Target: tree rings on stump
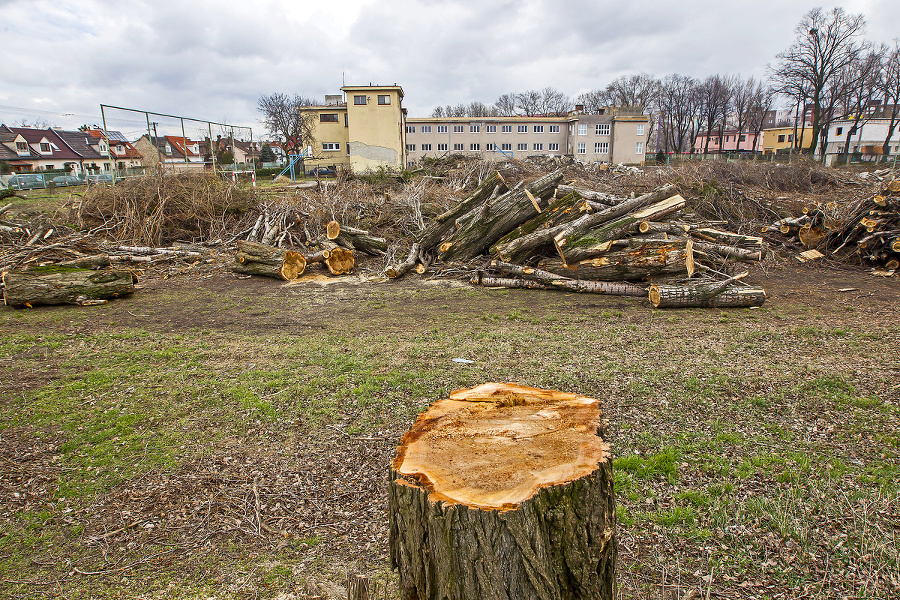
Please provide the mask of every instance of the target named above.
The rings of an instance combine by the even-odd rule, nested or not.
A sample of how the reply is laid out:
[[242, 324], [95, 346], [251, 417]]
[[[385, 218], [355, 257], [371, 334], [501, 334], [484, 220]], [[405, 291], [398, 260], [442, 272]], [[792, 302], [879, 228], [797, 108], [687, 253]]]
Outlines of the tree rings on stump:
[[490, 383], [456, 392], [432, 405], [403, 437], [392, 465], [389, 503], [391, 560], [398, 573], [406, 597], [420, 600], [543, 599], [614, 599], [614, 572], [616, 553], [612, 458], [600, 435], [604, 427], [598, 400], [574, 394], [501, 383]]

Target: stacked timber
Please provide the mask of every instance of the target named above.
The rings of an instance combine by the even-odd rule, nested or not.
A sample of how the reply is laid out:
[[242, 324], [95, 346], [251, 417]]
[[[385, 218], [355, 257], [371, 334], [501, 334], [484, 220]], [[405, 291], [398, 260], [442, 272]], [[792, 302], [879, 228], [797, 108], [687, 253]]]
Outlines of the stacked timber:
[[[388, 277], [400, 277], [429, 255], [447, 263], [467, 261], [487, 253], [495, 259], [488, 268], [474, 271], [470, 280], [477, 285], [535, 289], [560, 289], [571, 291], [649, 297], [645, 283], [684, 278], [685, 306], [712, 306], [725, 300], [712, 300], [733, 289], [751, 287], [731, 278], [723, 288], [708, 294], [705, 289], [711, 276], [728, 269], [733, 262], [754, 263], [763, 259], [763, 239], [686, 221], [682, 216], [686, 203], [673, 185], [665, 185], [639, 197], [623, 198], [563, 183], [561, 170], [529, 182], [508, 186], [499, 173], [489, 178], [458, 206], [437, 218], [419, 238], [406, 260], [386, 269]], [[754, 293], [741, 292], [751, 303], [761, 304], [766, 293], [754, 287]], [[690, 278], [697, 272], [705, 278], [696, 291]], [[674, 306], [678, 304], [661, 301], [658, 306]]]
[[882, 184], [879, 193], [856, 202], [849, 210], [846, 217], [838, 219], [831, 215], [833, 206], [811, 207], [804, 210], [804, 214], [797, 217], [783, 219], [768, 226], [767, 231], [779, 234], [790, 240], [799, 240], [804, 247], [843, 259], [855, 255], [861, 264], [893, 272], [900, 269], [900, 179]]
[[310, 253], [306, 254], [300, 251], [284, 249], [244, 240], [238, 240], [233, 271], [238, 273], [270, 277], [286, 281], [297, 279], [303, 275], [308, 265], [323, 264], [332, 275], [342, 275], [350, 272], [355, 267], [355, 258], [352, 251], [329, 241], [318, 242], [318, 249], [313, 250], [307, 249]]

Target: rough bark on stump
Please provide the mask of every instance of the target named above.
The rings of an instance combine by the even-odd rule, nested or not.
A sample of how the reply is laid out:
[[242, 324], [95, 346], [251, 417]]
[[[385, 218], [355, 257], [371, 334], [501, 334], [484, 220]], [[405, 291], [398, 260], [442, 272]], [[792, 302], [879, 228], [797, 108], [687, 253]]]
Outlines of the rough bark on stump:
[[232, 266], [233, 271], [239, 273], [265, 276], [288, 281], [299, 278], [305, 270], [307, 262], [304, 256], [300, 253], [273, 247], [252, 241], [238, 240], [237, 244], [238, 250], [235, 256], [235, 262]]
[[128, 295], [134, 292], [134, 276], [130, 270], [96, 270], [51, 265], [43, 267], [34, 267], [29, 269], [8, 272], [3, 276], [5, 301], [7, 305], [17, 307], [41, 305], [72, 304], [85, 304], [95, 300], [101, 300]]
[[492, 383], [456, 392], [423, 412], [402, 440], [391, 468], [389, 494], [390, 548], [392, 565], [399, 570], [401, 590], [410, 598], [421, 600], [549, 600], [586, 599], [612, 600], [615, 595], [616, 544], [612, 460], [600, 436], [603, 425], [598, 401], [572, 394], [513, 385]]
[[517, 240], [530, 235], [537, 231], [571, 222], [585, 214], [594, 212], [594, 208], [573, 194], [569, 194], [551, 203], [549, 207], [540, 214], [519, 226], [496, 242], [490, 249], [491, 253], [508, 262], [519, 262], [526, 258], [533, 252], [534, 248], [518, 249]]
[[469, 260], [484, 253], [495, 242], [524, 222], [539, 214], [541, 201], [546, 208], [545, 199], [552, 195], [556, 185], [562, 178], [562, 171], [558, 170], [536, 180], [526, 186], [514, 189], [501, 196], [474, 209], [457, 220], [458, 228], [448, 241], [440, 246], [440, 259], [446, 262], [454, 260]]

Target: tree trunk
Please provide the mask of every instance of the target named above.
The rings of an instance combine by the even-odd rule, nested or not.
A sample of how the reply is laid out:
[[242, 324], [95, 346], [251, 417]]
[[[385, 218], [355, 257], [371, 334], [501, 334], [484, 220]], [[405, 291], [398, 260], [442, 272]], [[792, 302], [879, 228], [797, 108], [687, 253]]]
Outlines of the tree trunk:
[[95, 270], [50, 265], [42, 267], [36, 267], [7, 273], [3, 276], [5, 301], [7, 305], [17, 307], [41, 305], [72, 304], [88, 304], [92, 301], [120, 297], [134, 292], [134, 276], [130, 270]]
[[596, 228], [586, 229], [576, 221], [554, 237], [554, 243], [561, 258], [568, 263], [577, 263], [610, 250], [610, 242], [623, 237], [627, 232], [638, 232], [642, 221], [651, 221], [678, 211], [685, 206], [685, 200], [679, 194], [605, 223]]
[[546, 207], [544, 199], [550, 196], [557, 183], [562, 179], [562, 171], [558, 170], [537, 180], [524, 187], [515, 189], [472, 210], [457, 221], [459, 227], [449, 240], [440, 246], [440, 257], [444, 262], [455, 260], [468, 260], [484, 253], [492, 244], [524, 222], [540, 213], [542, 204]]
[[99, 269], [111, 266], [109, 254], [99, 254], [97, 255], [86, 256], [65, 261], [58, 264], [61, 266], [66, 266], [84, 269]]
[[415, 242], [411, 248], [406, 260], [400, 263], [388, 267], [385, 271], [385, 275], [390, 278], [393, 279], [401, 277], [416, 266], [418, 260], [419, 250], [419, 245]]
[[547, 229], [539, 229], [529, 234], [510, 241], [498, 249], [507, 260], [520, 261], [529, 255], [531, 251], [544, 245], [552, 244], [555, 236], [571, 226], [582, 225], [589, 229], [638, 209], [669, 197], [675, 193], [676, 188], [672, 184], [667, 184], [648, 194], [622, 202], [607, 209], [582, 216], [571, 222], [555, 225]]
[[264, 245], [260, 243], [242, 240], [237, 240], [238, 251], [235, 256], [236, 262], [232, 266], [233, 272], [255, 275], [265, 276], [287, 281], [299, 278], [305, 270], [307, 262], [304, 256], [300, 253]]
[[719, 290], [717, 285], [698, 285], [684, 286], [655, 284], [650, 287], [649, 298], [654, 307], [660, 308], [681, 307], [742, 307], [761, 306], [766, 298], [766, 293], [762, 288], [748, 287], [733, 287]]
[[332, 221], [327, 224], [326, 231], [326, 235], [328, 239], [347, 249], [357, 250], [370, 255], [383, 255], [387, 249], [387, 243], [385, 239], [371, 235], [369, 231], [342, 226], [336, 221]]
[[401, 441], [390, 471], [389, 504], [391, 566], [399, 570], [401, 590], [405, 598], [421, 600], [566, 600], [571, 599], [612, 600], [615, 596], [616, 544], [612, 460], [600, 435], [605, 427], [597, 400], [566, 393], [507, 384], [488, 383], [468, 390], [459, 390], [424, 411]]
[[504, 273], [517, 275], [553, 288], [564, 289], [569, 291], [612, 295], [644, 297], [647, 293], [644, 288], [623, 282], [574, 280], [564, 276], [541, 269], [520, 266], [493, 260], [491, 267]]
[[437, 216], [433, 221], [422, 233], [419, 239], [419, 246], [426, 252], [436, 247], [447, 232], [454, 228], [455, 220], [479, 205], [496, 191], [504, 191], [508, 189], [505, 181], [499, 172], [495, 172], [492, 176], [485, 180], [461, 202], [451, 209]]
[[689, 253], [684, 240], [674, 240], [670, 243], [608, 252], [600, 256], [574, 263], [567, 263], [558, 258], [545, 259], [538, 264], [539, 269], [578, 280], [633, 281], [645, 279], [652, 276], [682, 274], [688, 274]]
[[[324, 241], [319, 244], [323, 249], [324, 263], [332, 275], [340, 275], [348, 273], [355, 267], [355, 258], [352, 250], [343, 248], [330, 241]], [[324, 256], [326, 251], [328, 256]]]
[[517, 240], [530, 235], [537, 231], [571, 222], [585, 214], [594, 212], [594, 208], [582, 200], [578, 200], [574, 194], [569, 194], [552, 203], [548, 208], [533, 218], [519, 226], [496, 242], [491, 248], [491, 253], [508, 262], [520, 262], [535, 251], [534, 247], [523, 250], [516, 250]]
[[488, 276], [478, 272], [470, 281], [472, 285], [481, 285], [485, 287], [500, 287], [514, 289], [534, 289], [545, 290], [552, 289], [551, 286], [534, 281], [524, 279], [512, 278], [504, 278]]
[[574, 192], [583, 199], [605, 205], [610, 206], [620, 203], [623, 199], [607, 193], [587, 189], [574, 186], [561, 184], [557, 188], [559, 193], [566, 195]]

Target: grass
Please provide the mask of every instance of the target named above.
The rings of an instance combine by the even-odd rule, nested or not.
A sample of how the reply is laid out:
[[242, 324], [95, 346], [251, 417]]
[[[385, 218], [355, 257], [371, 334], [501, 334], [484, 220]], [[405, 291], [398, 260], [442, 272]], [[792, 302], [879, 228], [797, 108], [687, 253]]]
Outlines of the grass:
[[[661, 598], [671, 577], [699, 589], [702, 575], [713, 573], [713, 591], [728, 599], [804, 588], [810, 597], [891, 597], [898, 574], [898, 541], [882, 532], [893, 532], [900, 467], [896, 381], [874, 364], [890, 364], [890, 349], [900, 347], [900, 331], [891, 320], [865, 304], [846, 318], [841, 306], [819, 305], [816, 319], [786, 304], [745, 317], [740, 311], [681, 311], [652, 318], [645, 305], [600, 297], [404, 288], [359, 288], [360, 302], [341, 291], [298, 289], [250, 298], [241, 289], [160, 291], [100, 307], [0, 312], [1, 433], [8, 459], [28, 455], [5, 475], [11, 489], [25, 495], [0, 504], [0, 596], [19, 597], [40, 581], [56, 580], [66, 598], [114, 598], [125, 581], [134, 593], [174, 598], [274, 596], [295, 592], [315, 578], [340, 581], [349, 566], [373, 573], [386, 572], [382, 484], [390, 452], [417, 412], [451, 390], [493, 380], [573, 391], [601, 399], [610, 422], [609, 439], [614, 455], [623, 597]], [[204, 543], [181, 554], [174, 515], [194, 501], [211, 503], [231, 530], [198, 524]], [[287, 537], [252, 533], [254, 480], [260, 487], [262, 512], [297, 529]], [[108, 539], [108, 547], [88, 543], [98, 532], [115, 530], [134, 505], [160, 530], [128, 530]], [[198, 473], [218, 473], [230, 493], [180, 497], [175, 493]], [[324, 301], [342, 304], [340, 313], [308, 311]], [[264, 489], [283, 474], [292, 494]], [[57, 563], [62, 556], [81, 571], [105, 574], [85, 577]], [[324, 486], [322, 493], [295, 493], [308, 481]], [[361, 498], [374, 512], [357, 513]], [[475, 362], [464, 366], [451, 361], [458, 356]], [[200, 303], [210, 312], [197, 321]], [[150, 316], [135, 322], [128, 311]]]

